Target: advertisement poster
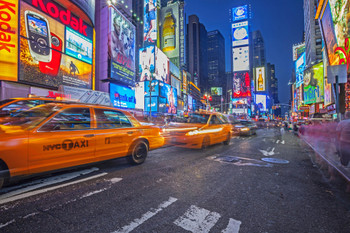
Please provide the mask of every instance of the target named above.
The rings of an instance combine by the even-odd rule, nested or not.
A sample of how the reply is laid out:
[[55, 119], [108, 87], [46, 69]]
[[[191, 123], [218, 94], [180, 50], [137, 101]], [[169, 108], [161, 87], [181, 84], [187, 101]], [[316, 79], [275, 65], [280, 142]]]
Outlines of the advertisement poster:
[[87, 89], [80, 88], [68, 86], [61, 86], [60, 85], [59, 90], [62, 96], [69, 98], [69, 99], [78, 101], [84, 103], [98, 104], [102, 105], [111, 106], [111, 102], [110, 97], [108, 93], [99, 91], [95, 91]]
[[255, 77], [255, 84], [256, 90], [257, 92], [261, 92], [266, 90], [266, 80], [265, 71], [265, 67], [258, 67], [256, 68]]
[[169, 4], [165, 7], [162, 7], [160, 17], [160, 22], [161, 26], [160, 33], [161, 47], [163, 52], [170, 58], [175, 58], [179, 57], [180, 42], [179, 11], [179, 2], [175, 2], [177, 3]]
[[176, 114], [177, 110], [177, 89], [168, 84], [164, 83], [160, 83], [161, 88], [161, 96], [165, 98], [166, 100], [166, 111], [167, 113]]
[[180, 92], [181, 88], [181, 84], [180, 80], [178, 80], [175, 76], [171, 75], [171, 86], [175, 87], [177, 91], [177, 96], [181, 96], [181, 90]]
[[123, 108], [134, 109], [135, 107], [136, 102], [135, 97], [135, 91], [130, 88], [114, 84], [115, 83], [110, 83], [110, 96], [113, 106], [119, 108]]
[[293, 61], [296, 61], [302, 54], [303, 53], [305, 52], [305, 43], [300, 44], [294, 45], [293, 46]]
[[249, 48], [248, 46], [244, 46], [246, 47], [233, 48], [233, 70], [234, 72], [241, 71], [245, 71], [249, 70]]
[[305, 70], [304, 75], [304, 104], [321, 103], [323, 103], [324, 99], [324, 88], [323, 73], [324, 71], [323, 66], [323, 62], [309, 68], [309, 69]]
[[234, 8], [232, 8], [232, 18], [233, 22], [235, 21], [248, 19], [248, 5], [243, 5], [245, 6], [241, 6]]
[[169, 60], [167, 56], [157, 47], [155, 47], [155, 69], [154, 78], [157, 80], [170, 84], [169, 67]]
[[332, 15], [330, 7], [330, 4], [327, 4], [323, 16], [321, 20], [321, 24], [323, 32], [323, 41], [324, 39], [326, 45], [329, 63], [331, 65], [336, 65], [338, 57], [335, 53], [335, 49], [337, 48], [337, 40], [335, 34], [333, 22]]
[[4, 7], [1, 9], [0, 28], [2, 32], [0, 34], [1, 45], [0, 54], [0, 67], [1, 65], [0, 74], [0, 80], [17, 81], [18, 59], [18, 15], [19, 1], [14, 1], [6, 0], [1, 4], [6, 4], [10, 7]]
[[218, 96], [222, 96], [222, 87], [211, 87], [211, 95]]
[[349, 24], [349, 19], [350, 1], [348, 0], [329, 0], [329, 3], [331, 10], [333, 20], [335, 36], [336, 36], [337, 40], [338, 47], [344, 47], [345, 45], [345, 39], [349, 38], [349, 29], [350, 31]]
[[260, 110], [261, 111], [266, 111], [267, 109], [267, 99], [266, 95], [258, 94], [256, 94], [256, 100], [255, 102]]
[[145, 91], [145, 90], [144, 86], [145, 82], [138, 82], [136, 83], [135, 84], [135, 96], [136, 100], [135, 109], [142, 109], [143, 111], [144, 107]]
[[147, 46], [149, 47], [141, 48], [139, 51], [139, 70], [140, 76], [139, 81], [144, 82], [142, 81], [147, 81], [151, 80], [153, 75], [155, 71], [155, 59], [154, 55], [155, 51], [155, 46]]
[[81, 18], [77, 17], [68, 8], [73, 5], [66, 1], [61, 1], [62, 5], [48, 0], [40, 1], [41, 5], [36, 1], [25, 0], [21, 2], [20, 23], [20, 73], [19, 80], [23, 82], [57, 88], [61, 85], [64, 85], [92, 89], [92, 70], [93, 28], [88, 22], [83, 20], [82, 18], [86, 19], [90, 21], [83, 11], [76, 7], [74, 8], [76, 12]]
[[193, 99], [191, 95], [188, 95], [188, 99], [187, 97], [188, 101], [188, 111], [191, 112], [193, 111]]
[[249, 38], [248, 21], [243, 21], [245, 22], [241, 22], [232, 24], [232, 46], [234, 47], [244, 45], [248, 45], [249, 43]]
[[[328, 77], [324, 77], [324, 105], [327, 106], [333, 103], [335, 101], [333, 101], [332, 84], [328, 83], [327, 78]], [[327, 74], [327, 70], [328, 60], [326, 54], [326, 50], [323, 50], [323, 54], [324, 60], [323, 58], [324, 65], [323, 63], [324, 70], [324, 74]]]
[[127, 85], [134, 86], [135, 84], [135, 32], [136, 34], [135, 26], [129, 21], [118, 11], [115, 8], [111, 7], [109, 9], [109, 17], [110, 21], [108, 35], [108, 44], [109, 54], [111, 59], [110, 66], [110, 78], [114, 79]]
[[300, 57], [295, 63], [295, 67], [296, 81], [296, 86], [297, 88], [301, 86], [302, 83], [303, 85], [303, 75], [305, 67], [305, 53], [303, 53]]
[[160, 93], [159, 82], [158, 80], [152, 80], [150, 86], [150, 81], [146, 81], [144, 82], [144, 86], [145, 96], [159, 96]]
[[249, 73], [247, 72], [238, 72], [233, 74], [233, 98], [240, 98], [247, 97], [251, 97], [250, 80]]
[[183, 93], [186, 94], [187, 94], [187, 86], [188, 88], [187, 82], [188, 84], [187, 72], [185, 71], [183, 71]]
[[144, 31], [143, 35], [144, 41], [144, 46], [151, 45], [156, 45], [157, 43], [157, 31], [158, 25], [157, 20], [158, 22], [157, 13], [157, 0], [144, 0], [144, 21], [143, 19], [144, 25]]

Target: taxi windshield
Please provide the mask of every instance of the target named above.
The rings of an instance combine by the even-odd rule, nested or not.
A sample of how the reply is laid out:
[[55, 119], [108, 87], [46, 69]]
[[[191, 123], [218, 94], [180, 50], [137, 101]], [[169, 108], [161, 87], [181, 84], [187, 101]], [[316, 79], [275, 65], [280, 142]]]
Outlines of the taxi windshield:
[[209, 114], [192, 114], [186, 119], [186, 123], [204, 124], [207, 124], [208, 120], [210, 116]]
[[26, 111], [21, 112], [12, 117], [5, 120], [0, 124], [2, 124], [8, 126], [20, 126], [24, 129], [29, 129], [33, 128], [38, 125], [48, 117], [58, 111], [61, 107], [56, 106], [58, 105], [46, 104], [48, 105], [43, 105], [32, 108]]

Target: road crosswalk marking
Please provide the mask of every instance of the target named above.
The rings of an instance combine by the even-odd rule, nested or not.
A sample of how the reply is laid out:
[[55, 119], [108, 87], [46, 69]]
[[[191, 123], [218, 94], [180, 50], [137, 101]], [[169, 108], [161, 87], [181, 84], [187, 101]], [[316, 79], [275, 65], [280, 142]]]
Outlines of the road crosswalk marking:
[[241, 223], [242, 222], [231, 218], [230, 219], [228, 225], [226, 229], [221, 232], [224, 233], [238, 233], [240, 228]]

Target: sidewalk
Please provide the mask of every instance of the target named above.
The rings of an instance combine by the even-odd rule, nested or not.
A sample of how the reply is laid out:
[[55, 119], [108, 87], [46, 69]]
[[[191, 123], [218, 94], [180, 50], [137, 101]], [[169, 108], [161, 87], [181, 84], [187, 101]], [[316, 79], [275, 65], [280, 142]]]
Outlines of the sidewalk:
[[325, 162], [333, 168], [342, 176], [349, 182], [350, 182], [350, 164], [347, 165], [349, 166], [343, 166], [340, 162], [339, 156], [337, 155], [336, 151], [335, 138], [330, 135], [327, 136], [329, 137], [318, 137], [306, 135], [299, 135], [300, 139], [301, 139], [313, 149]]

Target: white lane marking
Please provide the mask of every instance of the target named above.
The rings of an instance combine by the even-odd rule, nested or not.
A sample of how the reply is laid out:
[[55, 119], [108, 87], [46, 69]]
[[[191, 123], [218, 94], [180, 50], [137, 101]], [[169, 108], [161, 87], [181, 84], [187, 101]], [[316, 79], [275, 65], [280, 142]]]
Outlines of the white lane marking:
[[111, 178], [113, 179], [109, 180], [112, 184], [119, 182], [123, 179], [121, 178]]
[[23, 219], [25, 219], [29, 217], [35, 216], [35, 215], [39, 214], [39, 212], [36, 212], [29, 214], [23, 217]]
[[[80, 171], [65, 174], [52, 177], [38, 180], [38, 181], [33, 182], [19, 186], [16, 186], [8, 190], [5, 189], [1, 191], [5, 192], [15, 188], [17, 188], [17, 190], [10, 192], [7, 193], [0, 196], [0, 200], [7, 198], [24, 193], [43, 187], [59, 183], [76, 178], [80, 176], [88, 174], [99, 170], [98, 168], [93, 168]], [[23, 188], [20, 188], [24, 186], [27, 186]]]
[[84, 194], [80, 199], [81, 199], [94, 195], [98, 193], [100, 193], [107, 190], [109, 188], [103, 188], [105, 189], [95, 190], [95, 191]]
[[89, 180], [97, 178], [108, 174], [106, 173], [102, 173], [100, 174], [83, 179], [75, 181], [60, 185], [44, 189], [22, 194], [15, 196], [3, 199], [0, 200], [0, 204], [2, 204], [14, 201], [32, 196], [50, 191], [61, 188], [67, 186], [75, 184]]
[[279, 140], [277, 140], [276, 143], [277, 144], [281, 141]]
[[241, 223], [242, 222], [231, 218], [230, 219], [228, 225], [226, 229], [221, 232], [224, 233], [238, 233], [240, 228]]
[[211, 212], [208, 210], [192, 205], [186, 212], [184, 215], [175, 220], [174, 224], [188, 231], [198, 233], [208, 233], [210, 230], [216, 223], [219, 219], [221, 217], [219, 213], [213, 212]]
[[0, 228], [6, 227], [6, 226], [15, 222], [14, 218], [13, 220], [10, 221], [6, 223], [2, 224], [0, 224]]
[[113, 233], [126, 233], [130, 232], [149, 219], [154, 216], [161, 211], [172, 204], [177, 201], [177, 199], [172, 197], [170, 197], [169, 200], [162, 203], [158, 206], [158, 208], [147, 212], [140, 217], [142, 218], [135, 219], [129, 224], [123, 227], [119, 230], [118, 230]]
[[281, 144], [285, 144], [285, 143], [284, 139], [281, 143]]
[[275, 154], [274, 150], [276, 149], [274, 148], [273, 147], [271, 151], [265, 150], [267, 151], [263, 150], [258, 150], [265, 156], [271, 156]]

